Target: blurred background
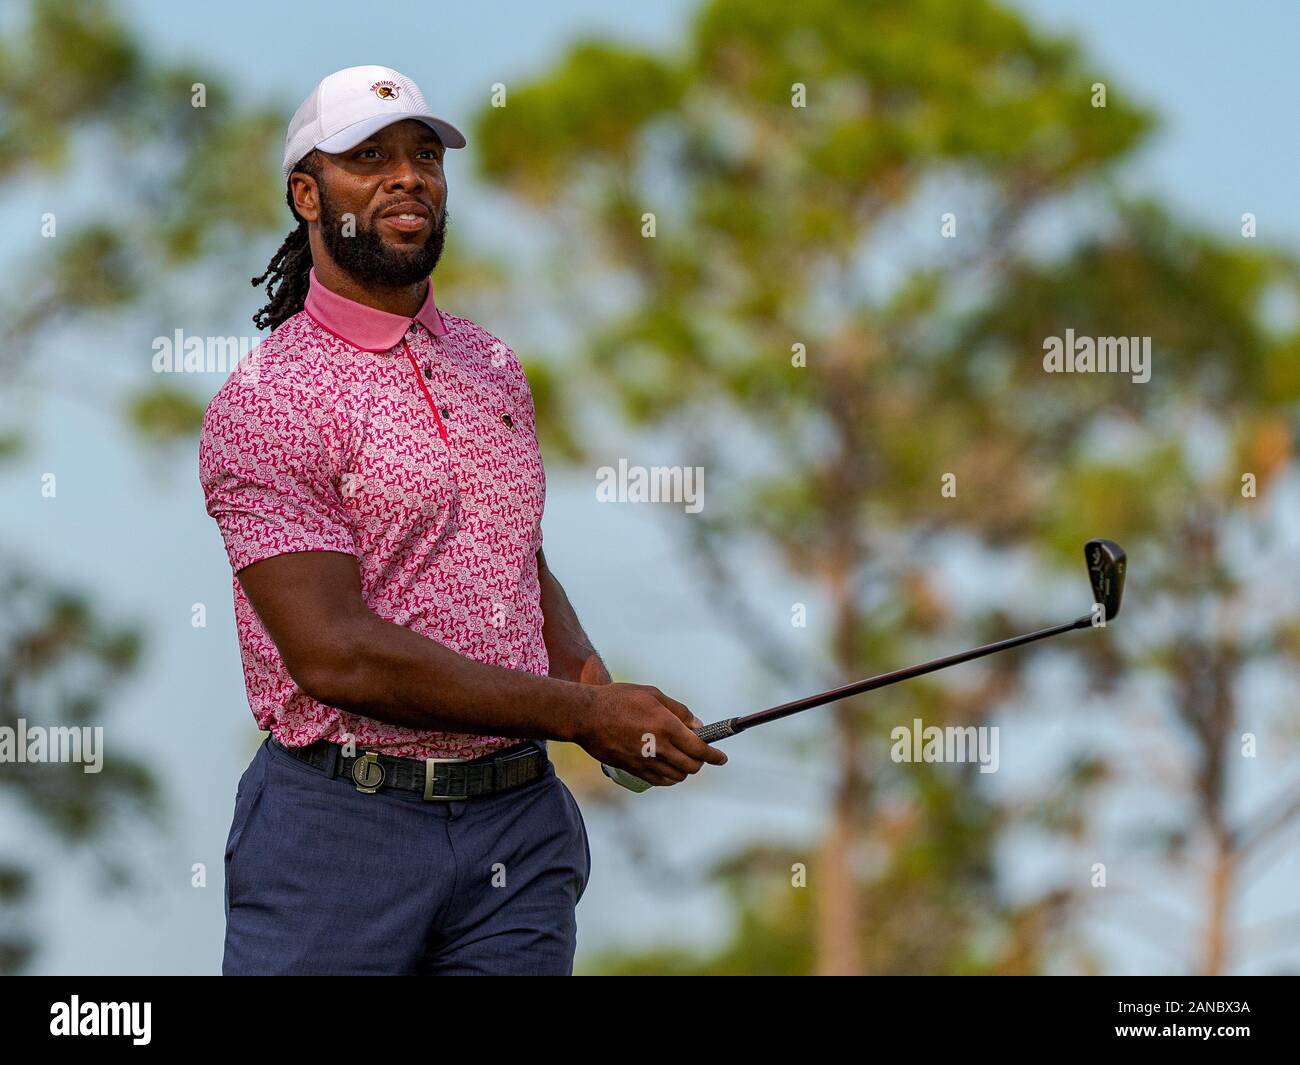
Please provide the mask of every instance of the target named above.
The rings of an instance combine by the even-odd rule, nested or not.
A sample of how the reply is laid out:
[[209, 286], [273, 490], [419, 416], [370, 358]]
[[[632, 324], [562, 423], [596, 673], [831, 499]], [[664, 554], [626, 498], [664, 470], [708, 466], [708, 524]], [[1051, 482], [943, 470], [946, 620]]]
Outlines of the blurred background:
[[[0, 971], [37, 973], [218, 973], [223, 945], [222, 856], [238, 779], [260, 741], [243, 690], [227, 559], [197, 483], [197, 425], [224, 372], [154, 373], [156, 337], [250, 337], [263, 294], [250, 286], [292, 225], [277, 167], [287, 117], [324, 74], [370, 62], [405, 71], [470, 143], [447, 158], [452, 224], [435, 280], [438, 304], [504, 338], [529, 368], [548, 470], [546, 556], [617, 679], [658, 685], [708, 722], [1083, 613], [1088, 601], [1080, 548], [1093, 535], [1118, 539], [1131, 559], [1125, 613], [1104, 632], [1073, 635], [828, 708], [728, 741], [729, 766], [640, 797], [613, 787], [581, 751], [551, 744], [592, 835], [593, 877], [578, 910], [580, 973], [1292, 973], [1300, 971], [1300, 476], [1300, 214], [1296, 190], [1299, 7], [1279, 2], [983, 0], [486, 4], [231, 3], [193, 9], [158, 0], [0, 3], [0, 217], [6, 275], [0, 306], [0, 725], [103, 725], [105, 769], [0, 763]], [[893, 762], [890, 729], [914, 721], [1000, 728], [1000, 768]], [[705, 508], [596, 501], [596, 469], [619, 463], [704, 467]], [[1043, 342], [1070, 329], [1080, 336], [1150, 336], [1151, 377], [1044, 373]]]

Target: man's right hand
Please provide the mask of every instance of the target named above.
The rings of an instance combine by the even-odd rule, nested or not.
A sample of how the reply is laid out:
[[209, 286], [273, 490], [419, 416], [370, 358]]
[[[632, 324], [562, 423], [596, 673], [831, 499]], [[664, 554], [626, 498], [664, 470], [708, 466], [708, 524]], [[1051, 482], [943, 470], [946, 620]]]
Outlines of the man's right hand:
[[[699, 739], [691, 729], [704, 725], [684, 705], [668, 697], [653, 686], [613, 683], [593, 688], [593, 703], [575, 741], [597, 760], [630, 773], [653, 785], [668, 786], [680, 782], [700, 770], [705, 763], [720, 765], [727, 764], [727, 755]], [[653, 736], [653, 757], [644, 753]]]

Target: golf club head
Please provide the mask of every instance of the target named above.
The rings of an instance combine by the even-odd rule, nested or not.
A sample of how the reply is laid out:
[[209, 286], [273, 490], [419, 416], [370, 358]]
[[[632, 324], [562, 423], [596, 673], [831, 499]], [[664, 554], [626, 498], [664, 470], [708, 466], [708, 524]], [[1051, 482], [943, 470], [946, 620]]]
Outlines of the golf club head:
[[1126, 566], [1126, 553], [1120, 545], [1109, 539], [1092, 539], [1085, 544], [1085, 557], [1095, 602], [1104, 606], [1105, 620], [1109, 621], [1119, 613], [1124, 585]]

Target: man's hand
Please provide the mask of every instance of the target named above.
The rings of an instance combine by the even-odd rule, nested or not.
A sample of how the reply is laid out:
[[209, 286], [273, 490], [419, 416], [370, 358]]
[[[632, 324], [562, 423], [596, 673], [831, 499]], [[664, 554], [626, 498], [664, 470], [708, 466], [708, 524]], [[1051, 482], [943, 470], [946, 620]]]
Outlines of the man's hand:
[[629, 772], [653, 785], [670, 786], [701, 770], [704, 764], [724, 765], [728, 760], [726, 754], [702, 742], [691, 730], [704, 724], [688, 708], [651, 686], [608, 682], [597, 689], [592, 706], [574, 740], [597, 760]]

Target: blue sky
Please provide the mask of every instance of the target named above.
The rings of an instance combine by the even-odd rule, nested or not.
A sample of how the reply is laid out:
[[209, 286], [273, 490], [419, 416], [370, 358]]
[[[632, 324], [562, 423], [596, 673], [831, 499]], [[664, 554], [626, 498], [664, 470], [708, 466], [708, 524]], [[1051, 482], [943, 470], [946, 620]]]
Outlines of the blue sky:
[[[121, 841], [136, 855], [145, 891], [126, 899], [103, 899], [86, 869], [61, 859], [40, 908], [48, 940], [38, 971], [213, 973], [219, 969], [222, 926], [220, 862], [236, 784], [256, 740], [243, 688], [230, 608], [230, 574], [216, 529], [203, 510], [192, 451], [148, 456], [111, 420], [55, 395], [43, 404], [32, 431], [40, 468], [60, 471], [60, 499], [44, 504], [33, 501], [30, 464], [4, 473], [6, 532], [36, 569], [86, 585], [113, 618], [142, 620], [152, 645], [148, 666], [119, 698], [109, 741], [153, 753], [173, 800], [169, 836]], [[1261, 236], [1294, 246], [1300, 238], [1295, 121], [1300, 94], [1294, 55], [1300, 7], [1292, 3], [1033, 1], [1018, 5], [1046, 25], [1079, 32], [1102, 69], [1164, 115], [1164, 127], [1129, 175], [1211, 229], [1235, 236], [1244, 210], [1258, 214]], [[418, 80], [436, 111], [456, 123], [477, 109], [489, 86], [546, 67], [574, 36], [596, 33], [652, 46], [671, 45], [694, 3], [611, 5], [600, 0], [463, 4], [230, 3], [186, 6], [160, 0], [131, 0], [121, 6], [149, 49], [177, 58], [190, 57], [226, 76], [246, 96], [280, 101], [290, 111], [324, 73], [343, 66], [376, 62], [396, 67]], [[753, 674], [743, 655], [708, 613], [665, 527], [631, 508], [596, 506], [588, 479], [557, 470], [549, 472], [546, 553], [593, 636], [621, 677], [657, 684], [686, 701], [707, 721], [802, 694], [742, 678]], [[747, 835], [807, 837], [818, 822], [821, 801], [816, 766], [792, 772], [760, 740], [747, 738], [734, 745], [727, 778], [666, 792], [635, 810], [636, 823], [672, 870], [695, 870], [725, 843]], [[703, 891], [651, 888], [612, 843], [613, 827], [596, 811], [588, 813], [594, 864], [592, 884], [580, 910], [580, 951], [602, 945], [711, 937], [726, 923], [720, 900]], [[471, 185], [467, 162], [449, 167], [456, 224], [508, 251], [509, 233], [493, 222], [491, 197]], [[1168, 964], [1167, 957], [1116, 941], [1117, 967], [1147, 970]], [[60, 348], [40, 355], [58, 380], [78, 377], [78, 356]], [[224, 331], [242, 332], [259, 300], [252, 292], [230, 306]], [[248, 250], [250, 273], [264, 265], [279, 238]], [[190, 864], [208, 863], [209, 888], [190, 888]], [[770, 589], [771, 603], [789, 604], [801, 591], [781, 584]], [[208, 604], [208, 629], [190, 628], [190, 606]], [[27, 827], [12, 822], [1, 831], [16, 839]]]

